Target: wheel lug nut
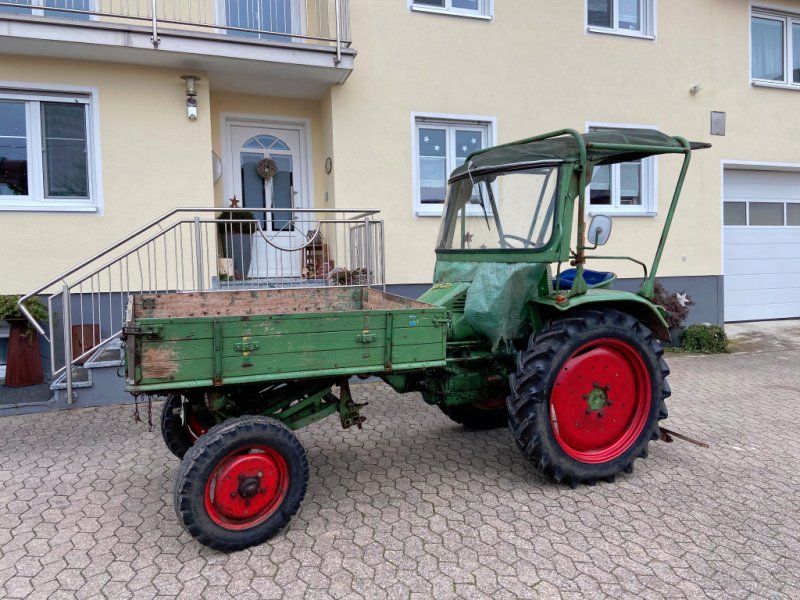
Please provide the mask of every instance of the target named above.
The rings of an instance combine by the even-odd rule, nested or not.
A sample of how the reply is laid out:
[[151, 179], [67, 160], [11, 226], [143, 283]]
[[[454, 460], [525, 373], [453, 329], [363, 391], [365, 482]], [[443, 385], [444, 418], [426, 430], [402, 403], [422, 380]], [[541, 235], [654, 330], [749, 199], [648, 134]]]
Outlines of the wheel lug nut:
[[237, 496], [236, 492], [233, 492], [230, 494], [231, 498], [235, 498]]
[[602, 412], [598, 412], [598, 418], [602, 418], [604, 416]]
[[249, 500], [245, 500], [245, 506], [250, 506], [250, 502]]
[[265, 492], [266, 494], [266, 490], [265, 488], [261, 488], [260, 491], [260, 493], [264, 494]]
[[259, 471], [257, 474], [258, 479], [263, 477], [263, 472]]
[[590, 415], [592, 412], [592, 410], [591, 409], [587, 409], [585, 412], [586, 415]]

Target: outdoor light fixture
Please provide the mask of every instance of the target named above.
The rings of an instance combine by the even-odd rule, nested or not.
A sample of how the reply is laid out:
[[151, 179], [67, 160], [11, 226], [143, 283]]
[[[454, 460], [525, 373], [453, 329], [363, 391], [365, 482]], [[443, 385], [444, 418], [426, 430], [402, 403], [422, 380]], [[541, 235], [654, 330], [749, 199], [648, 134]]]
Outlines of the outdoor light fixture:
[[197, 107], [197, 92], [196, 83], [202, 80], [198, 77], [191, 75], [182, 75], [181, 78], [185, 83], [187, 100], [186, 98], [187, 116], [188, 118], [193, 121], [197, 119], [198, 114]]

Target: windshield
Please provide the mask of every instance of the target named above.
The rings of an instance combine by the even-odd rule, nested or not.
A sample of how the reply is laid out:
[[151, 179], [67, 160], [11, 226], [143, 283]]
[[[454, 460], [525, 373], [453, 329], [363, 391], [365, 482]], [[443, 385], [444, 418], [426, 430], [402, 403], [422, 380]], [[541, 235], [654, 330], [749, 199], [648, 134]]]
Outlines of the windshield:
[[477, 176], [460, 180], [451, 185], [441, 226], [438, 247], [442, 249], [489, 250], [502, 249], [535, 249], [546, 245], [552, 237], [557, 194], [558, 166], [548, 166], [503, 173]]

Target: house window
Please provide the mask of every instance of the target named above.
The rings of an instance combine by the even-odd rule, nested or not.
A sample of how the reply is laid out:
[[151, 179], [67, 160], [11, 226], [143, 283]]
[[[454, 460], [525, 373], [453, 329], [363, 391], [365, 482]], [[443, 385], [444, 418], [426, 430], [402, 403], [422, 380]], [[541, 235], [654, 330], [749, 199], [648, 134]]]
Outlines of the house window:
[[410, 8], [414, 10], [446, 13], [461, 16], [484, 18], [490, 18], [492, 14], [492, 4], [493, 0], [410, 0]]
[[653, 38], [655, 34], [655, 0], [586, 0], [586, 25], [588, 30], [597, 33], [607, 33], [640, 37]]
[[93, 97], [89, 94], [61, 94], [0, 90], [0, 209], [63, 210], [93, 210], [97, 205], [97, 187], [93, 161], [97, 151], [93, 147], [91, 114]]
[[[288, 42], [292, 40], [291, 36], [274, 34], [302, 34], [302, 24], [304, 20], [303, 12], [304, 4], [298, 0], [224, 0], [224, 22], [227, 27], [238, 28], [226, 30], [232, 35]], [[238, 29], [249, 30], [256, 31], [243, 31]]]
[[[91, 17], [88, 12], [94, 9], [93, 0], [4, 0], [19, 6], [0, 6], [0, 14], [4, 13], [9, 14], [24, 14], [41, 16], [87, 20]], [[85, 12], [71, 12], [59, 10], [47, 10], [47, 8], [58, 9], [66, 9]]]
[[447, 191], [447, 181], [451, 172], [463, 163], [470, 154], [493, 144], [493, 121], [485, 118], [472, 120], [415, 115], [414, 120], [414, 187], [415, 212], [419, 215], [440, 215]]
[[[655, 157], [650, 157], [641, 160], [595, 167], [587, 196], [587, 210], [593, 213], [653, 215], [656, 211], [655, 192]], [[628, 125], [606, 125], [604, 126], [589, 126], [589, 131], [600, 131], [611, 128], [633, 128]]]
[[787, 15], [772, 13], [763, 13], [754, 11], [751, 16], [751, 78], [754, 83], [792, 87], [800, 85], [800, 15]]

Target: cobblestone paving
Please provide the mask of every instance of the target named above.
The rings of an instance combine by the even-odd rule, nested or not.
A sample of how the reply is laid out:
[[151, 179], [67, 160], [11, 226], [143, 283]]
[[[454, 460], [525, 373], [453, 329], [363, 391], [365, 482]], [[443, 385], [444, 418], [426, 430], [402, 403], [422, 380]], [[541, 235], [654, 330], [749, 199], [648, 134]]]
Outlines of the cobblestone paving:
[[288, 528], [262, 546], [226, 556], [199, 546], [180, 528], [172, 508], [172, 483], [179, 463], [165, 449], [158, 433], [133, 420], [130, 406], [0, 419], [0, 597], [19, 598], [348, 598], [746, 598], [800, 598], [800, 469], [797, 410], [800, 393], [800, 350], [715, 357], [671, 356], [673, 397], [668, 427], [712, 444], [708, 450], [682, 442], [652, 444], [650, 459], [636, 462], [636, 470], [613, 483], [572, 489], [540, 478], [520, 456], [507, 430], [482, 433], [465, 431], [415, 396], [397, 396], [379, 383], [355, 386], [357, 398], [371, 400], [364, 431], [341, 431], [334, 417], [299, 432], [313, 466], [306, 502]]

